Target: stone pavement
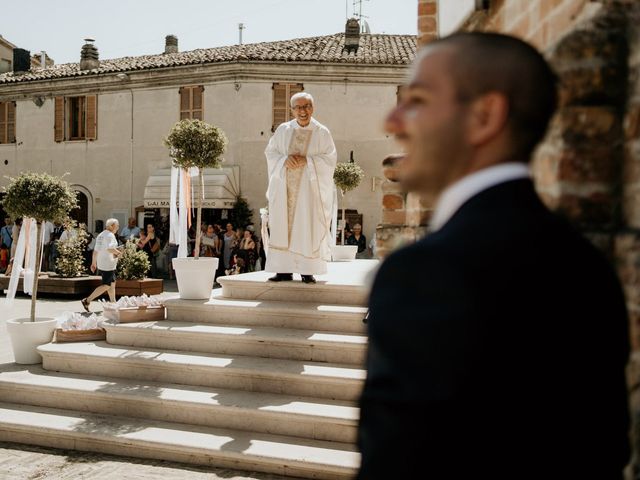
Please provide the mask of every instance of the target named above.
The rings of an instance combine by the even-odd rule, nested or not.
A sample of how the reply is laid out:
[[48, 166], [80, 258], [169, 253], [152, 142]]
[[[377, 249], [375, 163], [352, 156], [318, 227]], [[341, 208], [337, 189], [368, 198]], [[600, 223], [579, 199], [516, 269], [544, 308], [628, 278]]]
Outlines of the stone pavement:
[[[22, 445], [0, 443], [0, 480], [69, 480], [88, 479], [111, 480], [157, 480], [284, 480], [285, 477], [270, 474], [238, 472], [226, 469], [217, 469], [153, 460], [145, 460], [74, 451], [66, 451]], [[293, 480], [290, 476], [286, 480]]]
[[[149, 480], [153, 479], [174, 480], [188, 479], [193, 480], [285, 480], [280, 476], [267, 474], [240, 472], [227, 469], [218, 469], [152, 460], [144, 460], [92, 453], [59, 450], [14, 444], [0, 443], [0, 480], [46, 480], [83, 479], [118, 480], [125, 478], [129, 480]], [[6, 320], [11, 318], [28, 317], [30, 310], [30, 297], [18, 295], [10, 309], [6, 307], [3, 293], [0, 297], [0, 364], [13, 363], [13, 357], [6, 329]], [[74, 297], [62, 296], [57, 297], [49, 294], [39, 296], [36, 314], [43, 317], [54, 317], [66, 311], [82, 311], [79, 299]], [[177, 291], [175, 282], [165, 281], [165, 292], [160, 296], [167, 297], [174, 296]], [[98, 304], [94, 303], [91, 310], [99, 310]]]

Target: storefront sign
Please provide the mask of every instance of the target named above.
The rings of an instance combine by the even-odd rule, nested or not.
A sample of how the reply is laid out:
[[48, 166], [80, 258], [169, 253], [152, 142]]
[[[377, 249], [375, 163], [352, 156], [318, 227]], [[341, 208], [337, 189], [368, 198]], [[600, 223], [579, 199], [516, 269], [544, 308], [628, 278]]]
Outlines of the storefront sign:
[[[205, 199], [202, 204], [203, 208], [229, 209], [234, 207], [235, 200], [229, 199]], [[170, 202], [168, 199], [164, 200], [158, 199], [146, 199], [144, 202], [144, 207], [153, 209], [160, 208], [170, 208]], [[197, 207], [197, 201], [191, 206], [195, 208]], [[176, 205], [179, 206], [179, 202], [176, 202]]]

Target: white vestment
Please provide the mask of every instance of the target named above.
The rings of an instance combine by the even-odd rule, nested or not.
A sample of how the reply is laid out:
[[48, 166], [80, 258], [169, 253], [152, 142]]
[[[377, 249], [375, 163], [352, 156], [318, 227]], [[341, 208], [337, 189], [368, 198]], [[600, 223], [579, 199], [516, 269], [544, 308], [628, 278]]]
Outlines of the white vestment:
[[[337, 159], [336, 149], [331, 134], [327, 128], [312, 118], [308, 126], [302, 128], [295, 119], [280, 125], [271, 139], [265, 151], [268, 167], [269, 186], [267, 192], [267, 198], [269, 202], [269, 242], [265, 271], [280, 273], [299, 273], [304, 275], [323, 274], [327, 271], [327, 263], [331, 258], [331, 247], [333, 240], [330, 229], [334, 207], [335, 189], [333, 177]], [[302, 152], [291, 151], [292, 139], [297, 129], [309, 130], [311, 134], [306, 151], [307, 165], [299, 169], [287, 169], [284, 164], [290, 154]]]

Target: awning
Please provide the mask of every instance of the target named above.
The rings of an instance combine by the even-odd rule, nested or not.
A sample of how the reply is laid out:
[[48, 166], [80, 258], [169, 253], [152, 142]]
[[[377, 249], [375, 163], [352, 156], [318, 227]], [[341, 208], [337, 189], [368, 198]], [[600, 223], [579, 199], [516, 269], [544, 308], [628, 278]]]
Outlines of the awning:
[[[203, 208], [226, 209], [232, 208], [240, 191], [239, 179], [239, 166], [228, 166], [217, 169], [204, 169], [204, 182], [205, 192]], [[171, 168], [156, 170], [149, 178], [145, 187], [144, 198], [144, 208], [170, 208]], [[199, 187], [199, 177], [192, 177], [192, 184], [195, 200]], [[193, 207], [197, 207], [197, 202], [194, 202]]]

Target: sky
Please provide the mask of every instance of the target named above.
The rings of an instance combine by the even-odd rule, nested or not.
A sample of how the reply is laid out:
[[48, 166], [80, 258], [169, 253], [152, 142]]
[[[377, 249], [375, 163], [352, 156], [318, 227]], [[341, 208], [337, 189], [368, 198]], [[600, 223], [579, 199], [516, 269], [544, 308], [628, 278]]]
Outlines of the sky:
[[[21, 0], [4, 3], [0, 11], [5, 18], [0, 19], [0, 35], [18, 47], [30, 50], [32, 54], [45, 50], [58, 64], [79, 61], [80, 51], [85, 38], [93, 38], [101, 59], [107, 59], [164, 52], [164, 39], [167, 34], [177, 34], [180, 51], [238, 44], [238, 23], [244, 23], [243, 44], [332, 34], [344, 31], [346, 15], [352, 16], [354, 9], [353, 0], [100, 0], [59, 0]], [[417, 34], [417, 0], [363, 0], [362, 12], [370, 26], [371, 33]]]

